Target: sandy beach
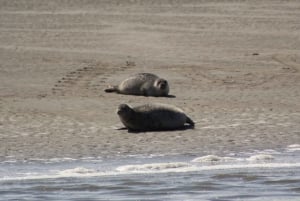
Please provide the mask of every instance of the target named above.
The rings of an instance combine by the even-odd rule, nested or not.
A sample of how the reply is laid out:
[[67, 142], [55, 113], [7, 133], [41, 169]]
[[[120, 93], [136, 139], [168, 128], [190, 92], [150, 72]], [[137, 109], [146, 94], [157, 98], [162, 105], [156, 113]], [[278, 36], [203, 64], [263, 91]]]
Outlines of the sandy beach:
[[[66, 1], [22, 0], [0, 0], [0, 161], [12, 158], [19, 160], [42, 158], [55, 158], [112, 157], [121, 155], [182, 154], [218, 154], [259, 149], [280, 149], [292, 144], [300, 144], [300, 2], [275, 0], [251, 1], [230, 0], [218, 1], [204, 0], [200, 1], [120, 0], [106, 1], [86, 0]], [[135, 134], [129, 133], [125, 130], [118, 130], [122, 125], [115, 111], [120, 103], [125, 103], [135, 106], [149, 102], [168, 103], [182, 108], [196, 123], [195, 129], [167, 132], [151, 132]], [[170, 92], [176, 98], [161, 98], [123, 95], [103, 92], [107, 85], [118, 83], [125, 78], [138, 72], [151, 72], [169, 80]]]

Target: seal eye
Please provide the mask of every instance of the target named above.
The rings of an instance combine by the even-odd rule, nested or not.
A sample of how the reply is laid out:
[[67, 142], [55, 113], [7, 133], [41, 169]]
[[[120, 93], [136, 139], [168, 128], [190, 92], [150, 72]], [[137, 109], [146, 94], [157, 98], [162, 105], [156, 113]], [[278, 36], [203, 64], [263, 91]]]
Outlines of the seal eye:
[[118, 109], [117, 112], [118, 115], [121, 115], [122, 114], [122, 110]]

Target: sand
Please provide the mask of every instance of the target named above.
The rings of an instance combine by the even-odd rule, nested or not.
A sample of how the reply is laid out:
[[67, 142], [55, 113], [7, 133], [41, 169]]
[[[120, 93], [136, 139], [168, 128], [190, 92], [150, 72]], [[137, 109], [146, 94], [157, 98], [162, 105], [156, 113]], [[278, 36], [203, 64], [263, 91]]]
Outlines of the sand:
[[[24, 0], [20, 1], [0, 0], [0, 161], [12, 158], [19, 160], [43, 158], [52, 158], [113, 157], [122, 155], [181, 154], [224, 154], [237, 151], [246, 151], [258, 149], [280, 149], [292, 144], [300, 144], [300, 2], [274, 0], [258, 1], [245, 1], [235, 0], [213, 1], [209, 0], [195, 1], [126, 0], [100, 1], [93, 0], [61, 1]], [[115, 111], [120, 102], [136, 106], [148, 102], [156, 102], [173, 104], [183, 109], [196, 123], [195, 129], [169, 132], [151, 132], [135, 134], [129, 133], [125, 130], [118, 130], [122, 125]], [[110, 94], [103, 92], [107, 85], [119, 83], [123, 79], [138, 72], [151, 72], [167, 79], [170, 85], [170, 94], [177, 98], [158, 98]]]

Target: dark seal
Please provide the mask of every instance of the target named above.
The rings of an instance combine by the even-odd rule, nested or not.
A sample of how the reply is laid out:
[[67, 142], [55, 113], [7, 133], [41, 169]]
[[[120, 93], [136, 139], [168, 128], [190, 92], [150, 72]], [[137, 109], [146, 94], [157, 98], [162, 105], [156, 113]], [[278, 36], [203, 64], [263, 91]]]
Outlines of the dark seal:
[[165, 104], [147, 104], [131, 108], [131, 107], [126, 104], [120, 104], [117, 110], [117, 113], [121, 121], [128, 130], [132, 132], [149, 131], [177, 130], [179, 129], [194, 128], [194, 122], [180, 109], [174, 106]]

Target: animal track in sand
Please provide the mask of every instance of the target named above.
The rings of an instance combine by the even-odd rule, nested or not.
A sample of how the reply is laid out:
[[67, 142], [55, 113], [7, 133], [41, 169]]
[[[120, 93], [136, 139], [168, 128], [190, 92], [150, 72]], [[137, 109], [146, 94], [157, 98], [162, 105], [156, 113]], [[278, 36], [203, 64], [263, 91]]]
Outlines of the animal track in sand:
[[272, 56], [272, 59], [282, 64], [283, 66], [282, 68], [283, 72], [288, 73], [295, 73], [299, 72], [300, 66], [300, 56], [298, 55], [288, 55], [280, 54], [276, 54]]
[[[290, 80], [286, 79], [289, 74], [295, 74], [299, 73], [300, 67], [300, 56], [295, 54], [291, 55], [277, 54], [273, 54], [262, 59], [268, 59], [263, 63], [271, 62], [267, 68], [256, 69], [235, 67], [216, 67], [194, 66], [190, 66], [188, 72], [194, 72], [192, 73], [185, 73], [185, 76], [189, 78], [194, 84], [198, 82], [197, 86], [208, 87], [215, 85], [225, 86], [233, 88], [238, 87], [249, 88], [263, 85], [269, 82], [275, 81], [285, 83], [290, 82]], [[274, 60], [280, 64], [274, 67]], [[178, 71], [184, 67], [177, 66], [176, 69]], [[204, 83], [200, 86], [199, 83]], [[187, 68], [186, 66], [183, 68]]]
[[[216, 67], [214, 68], [210, 68], [199, 66], [189, 66], [190, 69], [185, 72], [181, 73], [188, 79], [190, 83], [189, 85], [193, 87], [194, 85], [196, 89], [203, 88], [211, 88], [214, 86], [224, 86], [232, 88], [239, 87], [248, 88], [257, 86], [262, 85], [274, 79], [276, 73], [271, 73], [266, 70], [255, 71], [240, 69], [242, 68], [226, 68], [224, 67], [220, 68]], [[179, 68], [177, 68], [178, 71], [183, 68], [183, 67]], [[189, 67], [184, 67], [185, 69]]]
[[209, 70], [201, 70], [198, 74], [207, 80], [218, 85], [224, 85], [232, 87], [236, 87], [240, 86], [245, 87], [253, 87], [261, 85], [268, 82], [274, 78], [274, 76], [272, 73], [258, 72], [260, 73], [254, 72], [241, 70], [229, 69], [213, 69]]
[[57, 82], [52, 89], [52, 94], [58, 96], [77, 96], [86, 97], [97, 96], [101, 96], [100, 93], [104, 87], [106, 79], [112, 74], [117, 71], [123, 71], [132, 66], [129, 65], [117, 67], [102, 63], [92, 63], [84, 67], [79, 68], [76, 70], [68, 73], [60, 79]]

